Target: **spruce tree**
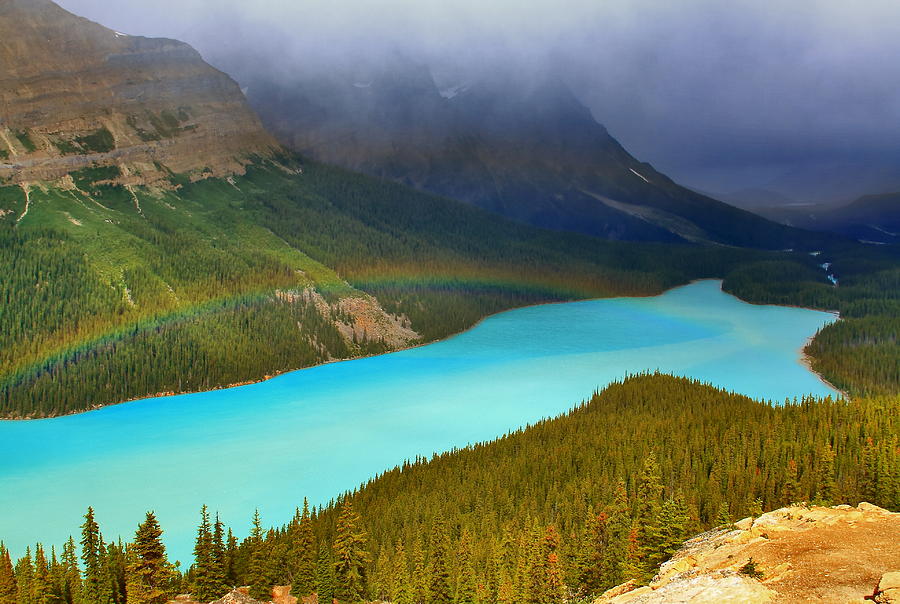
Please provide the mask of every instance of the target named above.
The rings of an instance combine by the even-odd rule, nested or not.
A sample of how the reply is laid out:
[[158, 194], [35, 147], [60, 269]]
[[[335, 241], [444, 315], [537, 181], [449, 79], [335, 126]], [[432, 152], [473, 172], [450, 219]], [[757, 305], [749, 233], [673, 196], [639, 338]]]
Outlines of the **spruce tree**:
[[683, 497], [669, 498], [664, 502], [660, 512], [660, 519], [659, 523], [661, 536], [660, 547], [649, 563], [654, 569], [672, 557], [681, 546], [687, 536], [687, 528], [689, 520], [688, 509]]
[[258, 509], [254, 513], [249, 539], [250, 555], [247, 583], [249, 584], [251, 597], [263, 601], [269, 601], [272, 593], [272, 587], [268, 577], [268, 565], [266, 557], [266, 545], [261, 521]]
[[630, 508], [626, 486], [623, 481], [619, 481], [616, 486], [613, 504], [608, 510], [607, 533], [607, 545], [603, 557], [601, 575], [602, 579], [595, 591], [602, 591], [633, 577], [625, 575], [626, 564], [629, 551], [630, 535], [632, 522], [630, 512]]
[[203, 505], [201, 509], [201, 519], [195, 542], [194, 553], [195, 562], [193, 570], [192, 592], [196, 599], [203, 602], [213, 601], [225, 594], [222, 590], [222, 578], [218, 560], [214, 547], [213, 528], [211, 524], [207, 506]]
[[74, 539], [70, 536], [68, 540], [64, 545], [61, 559], [62, 573], [62, 596], [64, 601], [70, 604], [74, 604], [79, 601], [81, 590], [81, 577], [78, 565], [78, 559]]
[[559, 535], [554, 526], [549, 525], [540, 544], [541, 557], [540, 562], [540, 571], [541, 577], [539, 598], [533, 600], [539, 604], [561, 604], [565, 601], [566, 591], [559, 559], [559, 546], [560, 542]]
[[128, 563], [126, 553], [126, 547], [120, 538], [119, 543], [109, 543], [102, 550], [101, 563], [104, 585], [112, 604], [124, 604], [127, 596], [127, 571]]
[[475, 574], [473, 545], [471, 533], [467, 529], [463, 529], [460, 538], [457, 561], [456, 565], [457, 569], [457, 576], [455, 602], [458, 604], [474, 604], [476, 601], [476, 592], [477, 584]]
[[105, 548], [99, 526], [95, 519], [94, 509], [88, 507], [84, 522], [81, 527], [81, 558], [83, 565], [82, 597], [85, 604], [108, 604], [110, 597], [109, 582], [104, 575], [104, 570], [102, 560]]
[[336, 532], [333, 545], [335, 577], [335, 594], [338, 600], [343, 603], [353, 603], [361, 601], [365, 598], [366, 588], [366, 571], [369, 555], [366, 549], [367, 537], [360, 518], [353, 508], [349, 498], [346, 498], [337, 521]]
[[414, 604], [414, 588], [410, 572], [405, 548], [402, 539], [398, 539], [396, 544], [392, 561], [392, 574], [391, 591], [388, 598], [395, 604]]
[[412, 582], [413, 592], [412, 600], [416, 604], [426, 604], [428, 600], [428, 594], [429, 578], [426, 567], [424, 546], [421, 534], [420, 532], [413, 544], [412, 556], [413, 566]]
[[162, 530], [153, 512], [147, 512], [145, 521], [138, 526], [134, 541], [128, 549], [127, 584], [127, 594], [128, 604], [164, 604], [172, 594], [172, 584], [174, 577], [174, 570], [167, 560], [164, 546], [161, 540]]
[[655, 569], [654, 562], [662, 546], [662, 536], [659, 522], [663, 489], [659, 468], [655, 455], [652, 451], [645, 459], [638, 483], [636, 516], [635, 520], [637, 532], [636, 569], [640, 582], [648, 582], [652, 577]]
[[319, 553], [316, 568], [316, 588], [317, 600], [319, 604], [331, 604], [335, 596], [335, 584], [334, 563], [331, 554], [331, 549], [323, 541], [319, 546]]
[[370, 573], [369, 589], [372, 599], [379, 601], [386, 601], [390, 598], [391, 584], [391, 577], [392, 571], [388, 547], [381, 547], [375, 559], [374, 565]]
[[50, 569], [43, 548], [41, 544], [37, 544], [35, 548], [33, 581], [31, 586], [32, 590], [32, 602], [35, 604], [49, 604], [53, 601], [52, 592], [52, 585], [50, 579]]
[[604, 566], [604, 560], [606, 559], [608, 546], [607, 513], [598, 514], [590, 510], [586, 521], [577, 559], [577, 581], [582, 591], [588, 594], [596, 594], [603, 591], [604, 581], [607, 571]]
[[217, 512], [215, 521], [213, 525], [212, 556], [210, 567], [210, 585], [212, 590], [217, 594], [217, 598], [229, 592], [233, 583], [229, 582], [227, 574], [227, 551], [224, 536], [224, 527]]
[[788, 462], [784, 484], [782, 491], [783, 492], [782, 501], [783, 505], [791, 505], [801, 502], [801, 496], [797, 462], [791, 458]]
[[817, 490], [815, 499], [817, 504], [822, 505], [830, 505], [834, 502], [836, 495], [835, 460], [835, 453], [829, 442], [820, 449], [817, 482]]
[[450, 604], [453, 600], [450, 588], [448, 562], [449, 546], [449, 539], [446, 524], [442, 517], [438, 516], [433, 522], [430, 546], [429, 575], [429, 604]]
[[0, 542], [0, 604], [16, 604], [17, 589], [17, 585], [15, 573], [9, 553], [2, 542]]
[[728, 502], [723, 501], [718, 508], [715, 522], [716, 526], [731, 530], [732, 526], [732, 518]]
[[224, 566], [225, 572], [225, 581], [226, 585], [233, 586], [238, 583], [237, 558], [238, 556], [238, 543], [237, 539], [233, 534], [231, 528], [228, 528], [225, 544], [225, 562]]
[[32, 585], [35, 571], [30, 547], [27, 547], [25, 556], [19, 559], [15, 566], [15, 572], [17, 583], [17, 587], [16, 604], [34, 604]]
[[293, 551], [295, 570], [292, 580], [291, 594], [299, 599], [312, 593], [315, 587], [317, 548], [308, 505], [308, 501], [304, 497], [303, 509], [295, 527], [295, 535]]

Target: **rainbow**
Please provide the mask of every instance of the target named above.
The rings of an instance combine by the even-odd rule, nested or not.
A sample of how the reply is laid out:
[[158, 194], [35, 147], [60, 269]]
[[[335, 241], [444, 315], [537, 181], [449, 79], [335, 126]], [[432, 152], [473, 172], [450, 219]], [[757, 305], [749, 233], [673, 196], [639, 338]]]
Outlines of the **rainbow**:
[[[626, 280], [616, 271], [586, 273], [576, 276], [546, 271], [529, 271], [451, 263], [439, 267], [415, 265], [371, 265], [344, 270], [352, 287], [375, 295], [396, 290], [411, 292], [457, 292], [469, 294], [507, 293], [526, 303], [564, 301], [620, 295], [639, 296], [657, 294], [670, 285], [662, 283], [657, 275], [648, 274], [642, 279], [631, 273]], [[271, 284], [235, 293], [228, 293], [185, 305], [166, 313], [155, 312], [111, 327], [91, 330], [76, 341], [56, 345], [41, 353], [39, 359], [25, 357], [0, 379], [0, 388], [23, 384], [65, 362], [77, 362], [79, 357], [90, 352], [128, 339], [146, 331], [186, 323], [202, 316], [274, 301], [277, 288]], [[333, 293], [339, 295], [348, 291], [345, 284], [318, 284], [317, 290], [323, 294]]]

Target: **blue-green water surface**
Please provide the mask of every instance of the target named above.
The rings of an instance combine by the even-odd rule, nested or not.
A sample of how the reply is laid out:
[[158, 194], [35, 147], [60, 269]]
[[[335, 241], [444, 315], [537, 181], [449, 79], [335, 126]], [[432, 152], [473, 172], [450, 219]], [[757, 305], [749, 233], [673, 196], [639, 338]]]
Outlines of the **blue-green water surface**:
[[721, 292], [719, 281], [702, 281], [650, 298], [622, 298], [530, 307], [495, 315], [468, 332], [438, 343], [401, 352], [296, 371], [261, 383], [212, 392], [142, 400], [73, 416], [38, 421], [0, 422], [0, 538], [18, 556], [28, 543], [58, 544], [77, 532], [86, 506], [93, 505], [106, 537], [130, 536], [148, 508], [157, 512], [173, 558], [188, 563], [200, 505], [207, 504], [242, 536], [257, 506], [267, 524], [287, 522], [305, 495], [317, 505], [410, 458], [493, 438], [531, 422], [566, 411], [604, 385], [627, 374], [653, 369], [693, 377], [754, 397], [778, 401], [806, 394], [836, 394], [801, 363], [801, 347], [818, 329], [835, 320], [832, 314], [795, 308], [749, 305]]

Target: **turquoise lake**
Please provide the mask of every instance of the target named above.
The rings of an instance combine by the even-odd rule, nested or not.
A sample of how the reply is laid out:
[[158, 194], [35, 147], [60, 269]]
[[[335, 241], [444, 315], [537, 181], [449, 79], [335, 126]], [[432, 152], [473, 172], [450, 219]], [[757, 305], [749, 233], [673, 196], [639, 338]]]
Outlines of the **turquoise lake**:
[[494, 438], [530, 422], [567, 411], [600, 387], [627, 374], [653, 369], [693, 377], [754, 397], [778, 401], [807, 394], [837, 394], [801, 363], [801, 347], [817, 330], [836, 319], [832, 314], [795, 308], [750, 305], [722, 292], [718, 281], [700, 281], [651, 298], [620, 298], [521, 308], [493, 316], [472, 330], [438, 343], [401, 352], [296, 371], [262, 383], [211, 392], [143, 400], [73, 416], [37, 421], [0, 423], [0, 538], [18, 556], [28, 543], [60, 544], [71, 534], [77, 535], [86, 506], [93, 505], [105, 537], [130, 536], [148, 508], [156, 511], [172, 558], [189, 564], [200, 505], [207, 504], [242, 538], [257, 506], [266, 525], [285, 523], [306, 495], [312, 504], [322, 503], [407, 459]]

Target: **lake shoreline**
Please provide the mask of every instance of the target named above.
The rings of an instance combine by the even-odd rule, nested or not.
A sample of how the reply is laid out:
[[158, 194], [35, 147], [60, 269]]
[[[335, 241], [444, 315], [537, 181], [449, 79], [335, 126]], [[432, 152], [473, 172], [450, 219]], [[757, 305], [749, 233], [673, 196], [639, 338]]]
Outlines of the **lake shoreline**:
[[[60, 414], [37, 417], [24, 417], [18, 418], [0, 417], [0, 423], [9, 422], [30, 422], [56, 419], [92, 413], [110, 407], [154, 399], [211, 392], [264, 383], [275, 378], [288, 374], [334, 364], [365, 359], [407, 351], [447, 341], [477, 328], [489, 319], [509, 312], [536, 307], [606, 300], [642, 299], [659, 297], [679, 289], [707, 281], [718, 281], [720, 291], [745, 303], [757, 306], [773, 306], [825, 312], [835, 315], [840, 320], [838, 311], [817, 309], [794, 305], [772, 304], [747, 301], [723, 289], [724, 279], [715, 277], [694, 279], [682, 284], [676, 285], [655, 294], [631, 296], [617, 296], [543, 302], [508, 308], [485, 316], [464, 330], [450, 334], [442, 338], [416, 344], [381, 353], [361, 355], [340, 359], [334, 359], [313, 365], [276, 371], [258, 378], [197, 390], [179, 392], [169, 391], [144, 395], [112, 403], [97, 405], [90, 409], [74, 411]], [[806, 349], [815, 336], [811, 336], [800, 350], [800, 363], [816, 376], [822, 383], [849, 399], [849, 395], [829, 382], [812, 368], [811, 357], [806, 353]]]

